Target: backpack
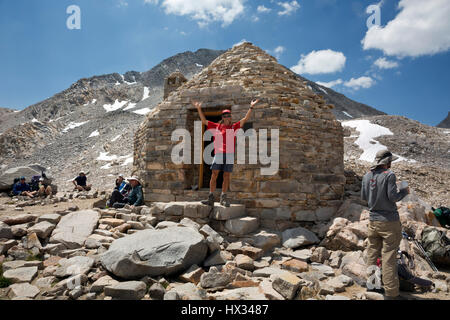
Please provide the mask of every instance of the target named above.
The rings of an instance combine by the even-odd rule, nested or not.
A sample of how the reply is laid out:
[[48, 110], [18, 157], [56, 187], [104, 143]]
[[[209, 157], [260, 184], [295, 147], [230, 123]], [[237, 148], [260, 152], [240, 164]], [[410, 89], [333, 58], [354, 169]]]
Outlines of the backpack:
[[450, 266], [450, 240], [444, 232], [432, 227], [425, 227], [422, 232], [421, 243], [422, 241], [422, 246], [428, 256], [435, 264], [439, 264], [445, 266]]
[[40, 180], [41, 176], [33, 176], [29, 185], [30, 185], [31, 192], [32, 191], [38, 191], [39, 189], [39, 178]]
[[440, 207], [436, 209], [432, 207], [433, 213], [439, 222], [442, 227], [447, 228], [450, 226], [450, 209], [446, 207]]

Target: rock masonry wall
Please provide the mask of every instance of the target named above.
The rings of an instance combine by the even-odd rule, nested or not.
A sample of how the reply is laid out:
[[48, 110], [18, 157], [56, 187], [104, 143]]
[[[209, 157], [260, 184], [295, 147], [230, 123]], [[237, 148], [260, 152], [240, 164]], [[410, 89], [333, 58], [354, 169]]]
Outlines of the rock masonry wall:
[[278, 63], [276, 59], [248, 42], [234, 47], [219, 57], [207, 68], [173, 92], [149, 114], [136, 133], [134, 148], [134, 172], [143, 179], [146, 202], [196, 201], [205, 197], [209, 191], [194, 191], [191, 186], [198, 185], [199, 165], [186, 164], [176, 165], [171, 160], [172, 147], [179, 143], [171, 141], [172, 130], [185, 127], [193, 133], [194, 122], [199, 120], [197, 112], [190, 103], [192, 99], [202, 101], [204, 111], [218, 111], [228, 108], [232, 110], [234, 122], [245, 116], [252, 99], [259, 98], [260, 102], [255, 108], [249, 121], [254, 129], [279, 129], [280, 161], [278, 173], [270, 176], [261, 175], [261, 164], [235, 165], [229, 196], [236, 202], [246, 205], [248, 214], [259, 218], [263, 226], [276, 228], [277, 222], [315, 222], [329, 219], [343, 200], [345, 181], [343, 159], [343, 129], [332, 113], [333, 106], [328, 105], [291, 71]]

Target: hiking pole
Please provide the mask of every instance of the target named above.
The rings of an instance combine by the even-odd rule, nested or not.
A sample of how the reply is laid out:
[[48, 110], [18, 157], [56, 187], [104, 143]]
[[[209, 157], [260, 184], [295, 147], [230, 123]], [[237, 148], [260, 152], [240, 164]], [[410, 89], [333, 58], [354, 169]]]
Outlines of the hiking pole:
[[403, 231], [402, 233], [403, 237], [410, 241], [414, 241], [414, 243], [421, 253], [422, 255], [425, 259], [432, 269], [433, 271], [438, 272], [438, 270], [431, 260], [427, 254], [424, 249], [418, 241], [418, 240], [410, 236], [405, 232]]

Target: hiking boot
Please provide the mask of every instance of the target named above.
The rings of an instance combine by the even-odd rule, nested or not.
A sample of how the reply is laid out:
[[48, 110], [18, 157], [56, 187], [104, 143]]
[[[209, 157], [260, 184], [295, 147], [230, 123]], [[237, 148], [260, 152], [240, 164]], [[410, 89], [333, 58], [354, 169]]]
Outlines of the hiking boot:
[[212, 193], [210, 193], [207, 200], [202, 200], [201, 203], [205, 205], [207, 205], [213, 207], [214, 205], [214, 194]]
[[373, 292], [381, 294], [385, 294], [385, 292], [384, 288], [378, 288], [380, 289], [374, 288], [372, 289], [366, 289], [367, 292]]
[[222, 193], [220, 199], [220, 204], [226, 207], [230, 207], [230, 203], [228, 199], [226, 194]]

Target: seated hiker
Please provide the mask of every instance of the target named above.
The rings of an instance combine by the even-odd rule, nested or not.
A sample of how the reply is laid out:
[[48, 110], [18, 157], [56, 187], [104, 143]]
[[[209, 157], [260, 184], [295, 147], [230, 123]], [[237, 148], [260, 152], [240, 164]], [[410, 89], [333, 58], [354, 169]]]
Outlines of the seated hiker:
[[41, 196], [51, 196], [53, 191], [47, 179], [47, 182], [42, 176], [39, 180], [39, 186], [38, 195]]
[[16, 184], [14, 184], [13, 189], [13, 194], [16, 196], [20, 195], [29, 197], [30, 198], [34, 198], [34, 197], [37, 192], [35, 191], [31, 191], [30, 185], [26, 183], [26, 181], [25, 177], [22, 176]]
[[92, 186], [91, 184], [87, 185], [87, 177], [85, 173], [86, 172], [81, 171], [79, 174], [79, 176], [77, 177], [72, 181], [75, 186], [75, 188], [73, 189], [80, 191], [90, 191]]
[[[203, 125], [207, 126], [207, 130], [211, 130], [215, 138], [214, 141], [214, 146], [215, 156], [211, 167], [212, 173], [210, 183], [210, 192], [207, 200], [202, 200], [201, 202], [210, 206], [214, 206], [214, 194], [216, 187], [217, 181], [220, 171], [223, 171], [223, 180], [222, 191], [220, 199], [220, 204], [226, 207], [231, 206], [226, 194], [231, 181], [231, 174], [233, 170], [234, 158], [234, 148], [236, 131], [243, 127], [250, 117], [252, 110], [259, 100], [253, 100], [245, 117], [239, 121], [235, 123], [232, 122], [232, 115], [230, 110], [224, 110], [222, 113], [222, 119], [218, 124], [207, 120], [202, 110], [202, 103], [193, 101], [192, 103], [197, 109]], [[227, 136], [230, 132], [233, 136], [231, 137], [232, 143], [227, 146]], [[217, 136], [222, 138], [222, 144], [216, 141]]]
[[109, 201], [109, 206], [112, 206], [116, 203], [126, 203], [125, 199], [128, 195], [131, 189], [131, 185], [124, 180], [124, 176], [120, 174], [116, 180], [116, 186], [113, 192]]
[[112, 206], [115, 208], [122, 208], [127, 204], [131, 205], [132, 207], [139, 206], [143, 205], [144, 203], [142, 186], [141, 185], [139, 178], [138, 178], [134, 176], [132, 177], [127, 179], [129, 182], [132, 188], [127, 197], [122, 200], [124, 202], [117, 202]]

